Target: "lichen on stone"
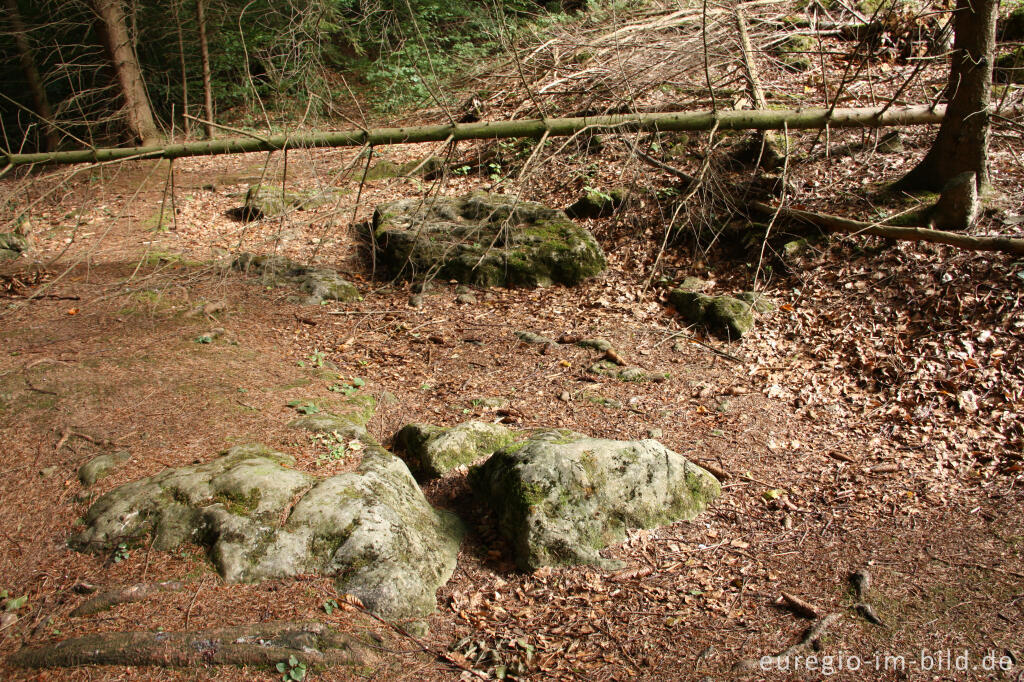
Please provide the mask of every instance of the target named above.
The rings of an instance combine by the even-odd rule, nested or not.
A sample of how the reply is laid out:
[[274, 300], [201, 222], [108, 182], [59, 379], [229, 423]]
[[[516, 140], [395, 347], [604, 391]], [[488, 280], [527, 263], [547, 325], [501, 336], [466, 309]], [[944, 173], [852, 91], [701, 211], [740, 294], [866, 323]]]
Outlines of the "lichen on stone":
[[648, 528], [697, 516], [720, 492], [720, 485], [712, 475], [653, 440], [623, 441], [590, 438], [565, 432], [538, 432], [518, 447], [499, 450], [482, 465], [471, 470], [470, 483], [477, 497], [494, 511], [501, 533], [510, 541], [519, 567], [530, 571], [542, 566], [580, 563], [611, 567], [617, 563], [601, 557], [598, 551], [623, 538], [628, 527]]
[[471, 421], [447, 428], [425, 424], [410, 424], [402, 428], [394, 437], [394, 447], [399, 453], [404, 454], [407, 462], [415, 473], [424, 477], [438, 477], [463, 464], [467, 465], [511, 443], [515, 437], [513, 432], [502, 425], [475, 421]]
[[188, 541], [206, 547], [216, 568], [227, 582], [250, 582], [314, 572], [334, 576], [340, 591], [356, 594], [371, 611], [388, 618], [421, 617], [435, 610], [434, 594], [453, 572], [463, 529], [457, 519], [430, 506], [405, 464], [364, 435], [364, 452], [358, 468], [323, 480], [290, 468], [295, 459], [260, 445], [239, 446], [208, 462], [174, 469], [118, 487], [95, 502], [85, 517], [85, 529], [70, 539], [68, 544], [79, 551], [110, 552], [121, 543], [140, 544], [151, 534], [153, 550], [170, 550]]

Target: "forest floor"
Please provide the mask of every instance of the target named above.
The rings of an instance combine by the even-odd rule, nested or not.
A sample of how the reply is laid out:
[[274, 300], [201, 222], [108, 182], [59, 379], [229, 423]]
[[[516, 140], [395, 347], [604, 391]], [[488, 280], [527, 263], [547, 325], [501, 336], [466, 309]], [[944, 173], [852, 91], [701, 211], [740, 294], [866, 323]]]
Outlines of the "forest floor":
[[[811, 622], [778, 602], [785, 591], [840, 617], [822, 638], [816, 670], [754, 670], [757, 678], [1019, 679], [1024, 666], [1024, 264], [1009, 257], [857, 237], [814, 241], [798, 256], [758, 269], [758, 259], [674, 244], [660, 254], [665, 222], [657, 194], [611, 217], [586, 221], [608, 254], [608, 272], [577, 288], [477, 291], [477, 304], [456, 303], [453, 283], [436, 282], [420, 307], [410, 307], [408, 284], [378, 279], [350, 229], [380, 203], [433, 190], [452, 195], [487, 186], [562, 207], [574, 201], [584, 183], [602, 187], [642, 182], [671, 189], [673, 178], [629, 161], [628, 147], [613, 143], [597, 156], [579, 156], [552, 171], [501, 179], [468, 172], [439, 180], [387, 179], [358, 186], [338, 173], [360, 165], [355, 150], [290, 152], [287, 163], [257, 155], [177, 160], [172, 191], [166, 162], [138, 162], [0, 182], [0, 194], [31, 202], [32, 253], [3, 267], [0, 329], [0, 589], [25, 600], [0, 636], [0, 670], [5, 679], [271, 679], [272, 670], [236, 667], [183, 670], [114, 666], [43, 671], [14, 670], [4, 661], [20, 647], [97, 632], [194, 629], [279, 620], [319, 620], [356, 633], [374, 633], [381, 648], [371, 667], [318, 671], [316, 679], [452, 679], [489, 676], [519, 660], [531, 679], [725, 679], [738, 661], [780, 653], [798, 641]], [[129, 481], [213, 457], [235, 443], [260, 442], [295, 456], [298, 468], [323, 474], [352, 468], [356, 458], [323, 462], [316, 443], [288, 428], [294, 400], [335, 401], [339, 385], [358, 386], [379, 402], [368, 430], [385, 445], [404, 424], [497, 420], [520, 428], [563, 427], [598, 437], [629, 439], [657, 436], [669, 448], [724, 474], [722, 496], [694, 521], [634, 532], [606, 553], [626, 563], [620, 572], [578, 567], [519, 572], [458, 470], [423, 486], [430, 503], [459, 512], [471, 529], [424, 638], [417, 641], [351, 607], [325, 612], [324, 602], [340, 599], [330, 578], [312, 575], [248, 585], [225, 585], [198, 547], [163, 553], [137, 547], [110, 557], [76, 553], [65, 545], [95, 497]], [[931, 135], [923, 130], [905, 133], [906, 152], [817, 159], [791, 170], [799, 202], [838, 213], [866, 210], [866, 179], [894, 178], [924, 152]], [[778, 303], [742, 340], [727, 342], [688, 328], [665, 303], [666, 287], [650, 276], [655, 263], [671, 282], [690, 274], [710, 280], [719, 294], [749, 289], [753, 280]], [[359, 302], [303, 306], [289, 288], [270, 288], [228, 266], [237, 251], [272, 252], [337, 268], [364, 293]], [[994, 198], [979, 230], [1019, 231], [1023, 182], [1019, 143], [997, 136], [993, 142]], [[666, 378], [658, 382], [620, 382], [586, 373], [596, 354], [571, 345], [529, 346], [514, 337], [517, 330], [606, 337], [632, 365]], [[237, 223], [225, 214], [258, 178], [332, 197], [324, 206], [252, 223]], [[80, 583], [108, 586], [181, 579], [186, 588], [88, 617], [71, 617]], [[132, 459], [90, 488], [82, 488], [76, 470], [99, 453], [127, 450]], [[848, 576], [863, 568], [872, 578], [869, 600], [882, 625], [860, 616]], [[385, 151], [398, 163], [439, 151], [426, 145]], [[565, 168], [598, 166], [565, 182]], [[794, 148], [814, 137], [793, 135]], [[217, 327], [212, 343], [196, 342]]]

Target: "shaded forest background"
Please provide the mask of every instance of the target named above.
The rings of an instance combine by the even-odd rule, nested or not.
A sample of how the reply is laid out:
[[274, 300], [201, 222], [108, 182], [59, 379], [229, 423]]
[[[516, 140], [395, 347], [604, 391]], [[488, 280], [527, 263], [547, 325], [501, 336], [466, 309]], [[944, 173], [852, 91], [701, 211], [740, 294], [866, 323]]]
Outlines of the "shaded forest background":
[[[190, 133], [200, 126], [191, 117], [204, 118], [202, 36], [206, 37], [215, 116], [219, 121], [238, 124], [251, 116], [272, 128], [283, 120], [301, 120], [308, 124], [351, 112], [351, 102], [358, 96], [380, 113], [423, 104], [450, 106], [457, 104], [439, 84], [476, 59], [492, 54], [526, 24], [537, 27], [565, 20], [572, 3], [543, 5], [527, 0], [503, 0], [496, 2], [445, 2], [438, 0], [306, 0], [301, 2], [176, 0], [168, 3], [129, 2], [122, 7], [132, 49], [138, 61], [152, 110], [163, 133]], [[102, 3], [79, 0], [7, 1], [0, 50], [0, 79], [5, 85], [0, 102], [4, 147], [24, 151], [45, 148], [45, 130], [36, 112], [24, 54], [18, 41], [23, 39], [43, 87], [64, 146], [109, 145], [126, 141], [123, 106], [97, 9]]]

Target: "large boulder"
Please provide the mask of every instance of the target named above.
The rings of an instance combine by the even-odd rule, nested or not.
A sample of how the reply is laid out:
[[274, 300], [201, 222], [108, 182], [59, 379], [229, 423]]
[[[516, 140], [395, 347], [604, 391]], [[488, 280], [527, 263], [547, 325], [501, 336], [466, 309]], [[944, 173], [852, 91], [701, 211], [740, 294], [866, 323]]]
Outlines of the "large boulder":
[[514, 433], [502, 425], [476, 421], [471, 421], [451, 427], [444, 427], [416, 423], [405, 426], [394, 437], [394, 450], [404, 454], [407, 462], [412, 470], [423, 477], [438, 477], [463, 464], [471, 464], [482, 456], [487, 455], [513, 442]]
[[695, 517], [721, 492], [719, 482], [709, 473], [654, 440], [622, 441], [590, 438], [563, 430], [536, 433], [527, 441], [498, 451], [480, 467], [471, 470], [470, 482], [476, 495], [494, 510], [501, 533], [511, 542], [518, 566], [529, 571], [546, 565], [589, 564], [613, 568], [617, 563], [600, 557], [600, 550], [624, 537], [627, 527], [648, 528]]
[[477, 192], [465, 197], [438, 197], [406, 199], [376, 207], [372, 224], [372, 237], [383, 265], [393, 273], [416, 280], [436, 276], [478, 286], [510, 286], [535, 287], [555, 284], [574, 285], [603, 271], [606, 265], [603, 252], [591, 234], [568, 219], [564, 212], [508, 196]]
[[170, 550], [187, 541], [205, 546], [218, 570], [227, 582], [250, 582], [314, 572], [335, 576], [338, 591], [354, 594], [371, 610], [387, 618], [422, 617], [435, 609], [435, 591], [447, 581], [454, 569], [462, 530], [457, 518], [432, 508], [403, 462], [368, 439], [358, 469], [323, 479], [289, 468], [294, 458], [259, 445], [238, 446], [208, 463], [171, 469], [120, 487], [101, 497], [87, 512], [84, 530], [70, 539], [69, 544], [80, 551], [109, 552], [121, 543], [139, 543], [151, 535], [153, 549]]

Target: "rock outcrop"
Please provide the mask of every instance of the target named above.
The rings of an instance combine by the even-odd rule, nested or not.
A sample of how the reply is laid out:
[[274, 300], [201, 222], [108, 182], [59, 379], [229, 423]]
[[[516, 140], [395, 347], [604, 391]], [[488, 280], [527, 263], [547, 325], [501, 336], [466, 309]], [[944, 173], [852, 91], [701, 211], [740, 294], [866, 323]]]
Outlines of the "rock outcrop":
[[121, 486], [101, 497], [87, 512], [84, 530], [70, 539], [69, 544], [80, 551], [110, 552], [121, 543], [141, 543], [150, 535], [154, 550], [169, 550], [187, 542], [205, 546], [219, 573], [229, 582], [250, 582], [314, 572], [334, 576], [339, 591], [356, 595], [372, 611], [386, 618], [421, 617], [435, 610], [435, 591], [447, 581], [454, 569], [462, 532], [461, 523], [452, 515], [431, 508], [405, 463], [358, 430], [358, 418], [333, 415], [365, 443], [357, 469], [322, 479], [291, 468], [295, 459], [260, 445], [239, 446], [206, 463], [170, 469], [156, 475]]

